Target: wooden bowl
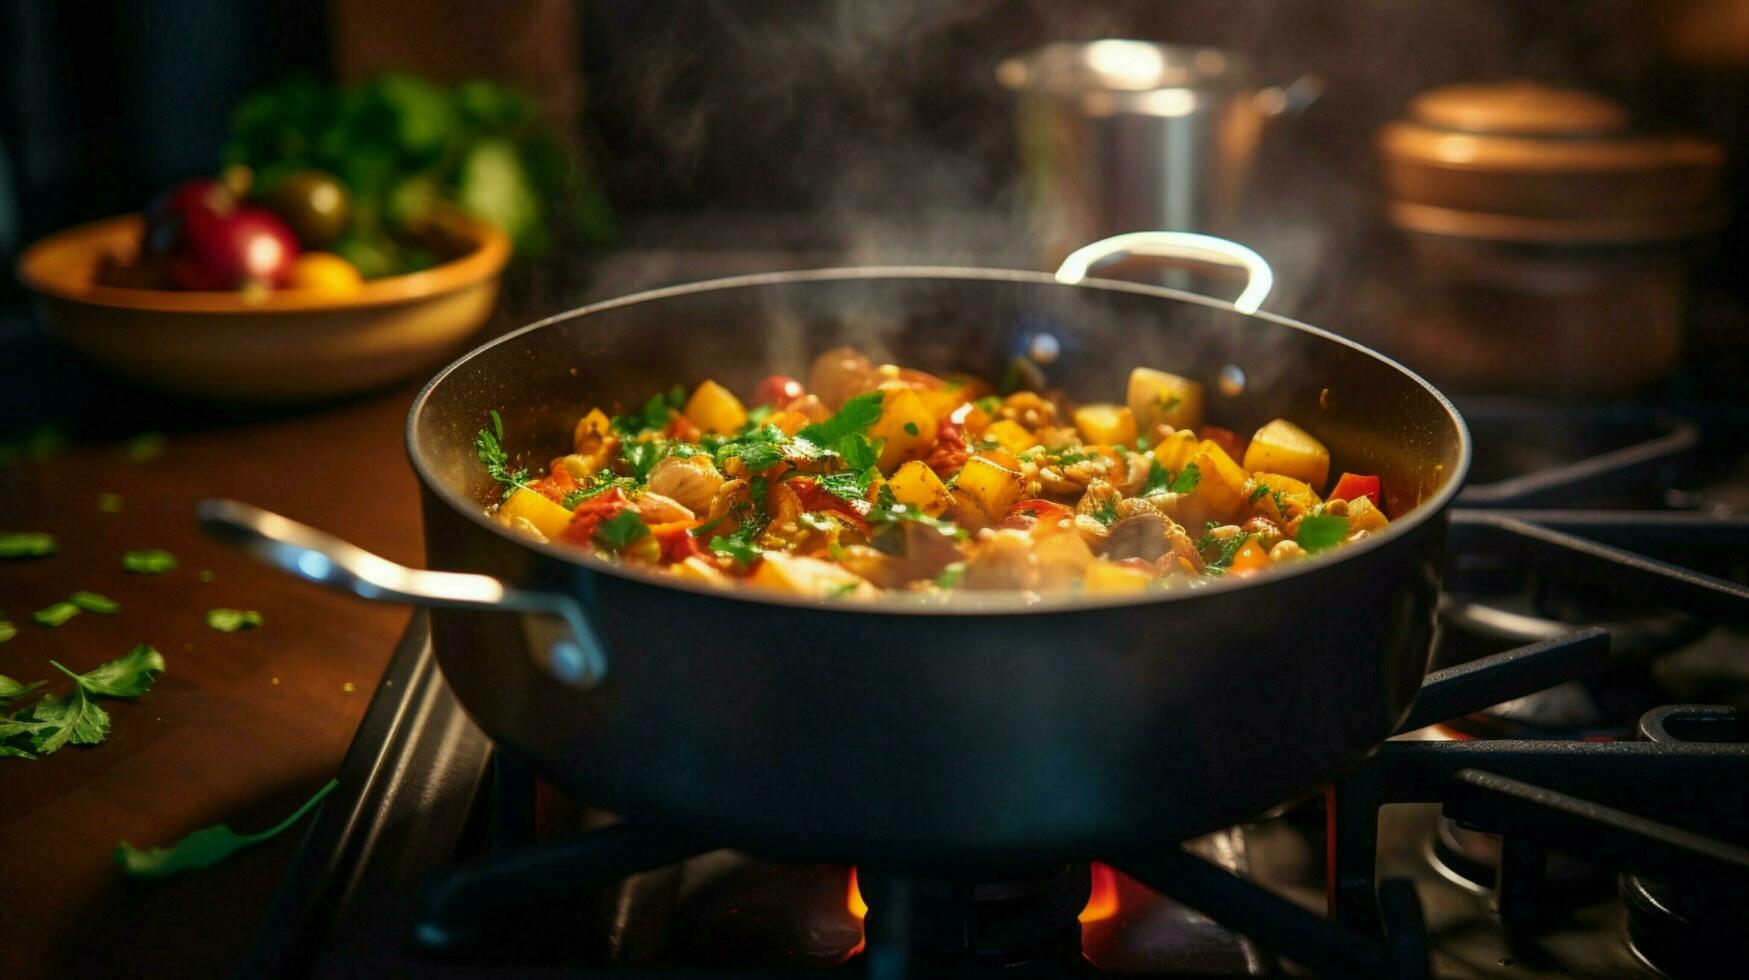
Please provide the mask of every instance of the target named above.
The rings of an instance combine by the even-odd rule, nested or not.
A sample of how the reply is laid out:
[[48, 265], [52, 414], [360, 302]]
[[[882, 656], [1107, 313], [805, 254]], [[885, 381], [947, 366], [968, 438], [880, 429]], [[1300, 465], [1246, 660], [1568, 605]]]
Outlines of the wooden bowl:
[[118, 374], [181, 394], [238, 402], [279, 403], [315, 401], [373, 389], [435, 367], [488, 319], [496, 304], [501, 272], [511, 250], [506, 236], [489, 224], [459, 217], [444, 220], [439, 232], [453, 258], [425, 271], [367, 281], [358, 292], [343, 296], [291, 289], [260, 293], [175, 291], [116, 285], [106, 271], [134, 263], [145, 223], [140, 215], [125, 215], [70, 228], [41, 239], [26, 249], [17, 266], [18, 279], [40, 296], [49, 328], [63, 341]]

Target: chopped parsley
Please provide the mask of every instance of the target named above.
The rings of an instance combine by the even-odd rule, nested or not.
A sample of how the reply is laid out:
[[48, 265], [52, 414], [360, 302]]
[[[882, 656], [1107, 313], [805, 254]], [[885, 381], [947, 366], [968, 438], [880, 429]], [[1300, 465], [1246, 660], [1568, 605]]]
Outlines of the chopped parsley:
[[621, 459], [625, 462], [635, 480], [641, 482], [646, 479], [657, 463], [668, 456], [676, 444], [670, 440], [660, 439], [627, 439], [622, 442], [620, 448]]
[[934, 581], [937, 586], [944, 589], [957, 588], [966, 570], [966, 562], [953, 562], [944, 567]]
[[69, 601], [60, 601], [32, 614], [32, 621], [37, 624], [49, 628], [54, 628], [64, 624], [79, 614], [81, 610], [79, 606]]
[[1259, 483], [1254, 481], [1251, 489], [1248, 495], [1248, 503], [1255, 505], [1261, 499], [1268, 494], [1270, 488], [1267, 484]]
[[40, 557], [55, 553], [58, 549], [58, 543], [53, 535], [40, 532], [0, 532], [0, 558], [19, 558]]
[[670, 412], [680, 410], [686, 401], [684, 387], [676, 385], [666, 392], [658, 392], [651, 396], [637, 412], [624, 416], [616, 416], [611, 421], [612, 428], [626, 434], [636, 434], [648, 429], [662, 429], [669, 425], [671, 418]]
[[18, 632], [17, 627], [2, 615], [0, 615], [0, 643], [6, 642], [16, 637]]
[[968, 537], [968, 532], [951, 522], [937, 518], [898, 502], [890, 486], [883, 484], [877, 493], [876, 501], [865, 518], [872, 528], [884, 524], [893, 524], [903, 521], [915, 523], [930, 527], [957, 540]]
[[567, 494], [562, 501], [562, 506], [569, 510], [573, 510], [583, 502], [617, 487], [623, 489], [633, 489], [638, 485], [636, 480], [626, 477], [617, 477], [606, 471], [597, 474], [596, 482]]
[[1349, 534], [1349, 524], [1347, 518], [1337, 515], [1309, 515], [1301, 517], [1295, 539], [1308, 553], [1314, 553], [1334, 547], [1342, 542]]
[[909, 435], [915, 437], [920, 435], [920, 429], [915, 422], [906, 422], [903, 427], [904, 431]]
[[856, 591], [860, 583], [856, 582], [845, 582], [827, 587], [824, 591], [823, 595], [827, 598], [837, 598], [846, 596]]
[[853, 502], [865, 500], [870, 486], [874, 478], [880, 472], [874, 466], [857, 472], [845, 472], [821, 476], [816, 479], [817, 485], [823, 490], [842, 499]]
[[734, 439], [717, 446], [713, 454], [714, 460], [720, 467], [730, 459], [740, 459], [744, 469], [749, 472], [760, 472], [786, 459], [787, 436], [774, 425], [764, 425], [747, 431]]
[[253, 834], [238, 834], [223, 823], [193, 831], [170, 847], [137, 848], [125, 841], [119, 843], [114, 853], [115, 860], [125, 874], [140, 878], [159, 878], [209, 867], [227, 858], [242, 848], [270, 839], [288, 830], [337, 787], [337, 780], [332, 779], [283, 821], [264, 831]]
[[79, 591], [70, 596], [68, 601], [83, 611], [107, 615], [118, 614], [121, 610], [121, 605], [108, 597], [90, 591]]
[[[111, 728], [108, 713], [93, 699], [99, 697], [136, 697], [146, 692], [166, 665], [161, 655], [149, 645], [141, 644], [125, 655], [83, 674], [76, 674], [54, 660], [49, 663], [75, 683], [69, 695], [46, 694], [28, 709], [0, 718], [0, 756], [30, 759], [56, 751], [67, 744], [90, 745], [102, 742]], [[12, 697], [17, 697], [41, 685], [16, 685]]]
[[1116, 501], [1113, 497], [1101, 502], [1091, 511], [1091, 515], [1103, 525], [1109, 526], [1118, 519]]
[[1217, 538], [1211, 533], [1206, 533], [1197, 543], [1197, 549], [1203, 555], [1205, 562], [1205, 571], [1211, 574], [1222, 574], [1251, 535], [1235, 534], [1227, 538]]
[[178, 568], [178, 562], [174, 555], [161, 549], [127, 550], [122, 557], [122, 565], [126, 571], [139, 574], [162, 574]]
[[259, 627], [263, 621], [259, 612], [252, 610], [241, 610], [225, 608], [218, 608], [207, 611], [205, 619], [208, 626], [222, 632], [234, 632]]
[[1151, 459], [1147, 478], [1139, 492], [1142, 497], [1161, 491], [1170, 489], [1171, 481], [1169, 471], [1156, 459]]
[[0, 705], [29, 693], [42, 686], [45, 682], [40, 681], [29, 684], [24, 684], [4, 675], [0, 675]]
[[635, 511], [625, 510], [599, 524], [595, 531], [595, 540], [614, 551], [623, 551], [641, 538], [648, 536], [649, 530]]
[[1183, 402], [1179, 395], [1174, 394], [1172, 395], [1163, 395], [1156, 399], [1160, 411], [1169, 412], [1176, 408]]
[[708, 546], [712, 552], [720, 556], [730, 558], [743, 564], [749, 564], [760, 557], [761, 551], [753, 542], [760, 532], [756, 525], [744, 524], [739, 527], [729, 536], [715, 536], [710, 539]]
[[1198, 466], [1193, 462], [1187, 464], [1172, 480], [1168, 487], [1171, 492], [1181, 494], [1189, 493], [1195, 489], [1200, 481], [1200, 472]]
[[529, 472], [526, 467], [511, 471], [509, 467], [509, 458], [502, 446], [503, 427], [500, 415], [495, 409], [489, 412], [492, 424], [490, 428], [483, 428], [476, 434], [475, 445], [477, 456], [491, 478], [504, 486], [503, 496], [507, 498], [515, 490], [527, 485]]

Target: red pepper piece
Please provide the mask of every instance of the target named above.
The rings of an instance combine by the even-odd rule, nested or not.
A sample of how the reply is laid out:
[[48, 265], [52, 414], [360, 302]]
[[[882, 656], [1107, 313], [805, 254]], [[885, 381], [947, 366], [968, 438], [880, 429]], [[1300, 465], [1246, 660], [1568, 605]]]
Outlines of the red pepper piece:
[[1376, 476], [1360, 475], [1344, 472], [1327, 499], [1348, 501], [1363, 496], [1369, 498], [1374, 506], [1382, 509], [1381, 480]]
[[582, 502], [574, 509], [572, 521], [561, 534], [561, 539], [571, 543], [587, 546], [592, 542], [595, 531], [601, 523], [614, 517], [631, 506], [629, 502], [617, 486]]
[[1071, 508], [1055, 502], [1037, 498], [1018, 501], [1010, 510], [998, 527], [1006, 529], [1030, 530], [1040, 522], [1053, 524], [1065, 519], [1073, 519], [1075, 513]]
[[851, 502], [821, 489], [814, 480], [804, 477], [798, 477], [784, 482], [796, 495], [805, 511], [830, 511], [842, 515], [860, 530], [867, 532], [866, 514], [869, 506], [866, 501]]

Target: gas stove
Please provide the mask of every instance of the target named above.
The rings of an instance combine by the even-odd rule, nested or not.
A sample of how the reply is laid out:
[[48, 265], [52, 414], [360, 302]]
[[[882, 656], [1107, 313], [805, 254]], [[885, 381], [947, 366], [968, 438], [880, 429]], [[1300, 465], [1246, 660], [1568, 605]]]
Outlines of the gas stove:
[[246, 975], [859, 974], [882, 978], [1002, 971], [1006, 975], [1245, 975], [1593, 977], [1709, 976], [1749, 959], [1749, 586], [1749, 461], [1741, 418], [1629, 408], [1572, 408], [1480, 401], [1463, 407], [1479, 447], [1475, 473], [1451, 521], [1452, 553], [1433, 668], [1403, 729], [1326, 792], [1191, 842], [1076, 864], [931, 878], [873, 868], [770, 863], [693, 836], [617, 820], [556, 792], [474, 726], [443, 682], [420, 614], [413, 617], [344, 763], [338, 792], [323, 807], [243, 970]]

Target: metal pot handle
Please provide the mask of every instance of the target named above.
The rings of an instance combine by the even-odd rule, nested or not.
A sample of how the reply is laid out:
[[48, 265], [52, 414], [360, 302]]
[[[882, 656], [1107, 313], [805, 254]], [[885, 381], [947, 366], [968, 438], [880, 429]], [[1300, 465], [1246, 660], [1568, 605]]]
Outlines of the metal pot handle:
[[585, 689], [596, 687], [605, 679], [608, 663], [605, 647], [588, 623], [580, 604], [568, 594], [522, 590], [487, 575], [415, 569], [397, 564], [326, 533], [240, 501], [210, 499], [199, 502], [196, 515], [205, 532], [295, 576], [373, 601], [521, 613], [533, 658], [551, 676], [568, 686]]
[[1248, 314], [1256, 312], [1273, 287], [1274, 278], [1272, 269], [1263, 257], [1246, 246], [1218, 237], [1186, 232], [1147, 231], [1121, 234], [1094, 242], [1071, 253], [1061, 264], [1055, 274], [1057, 280], [1067, 284], [1080, 283], [1093, 267], [1109, 260], [1131, 256], [1144, 256], [1169, 260], [1176, 264], [1209, 265], [1242, 270], [1247, 274], [1246, 286], [1232, 303], [1236, 311]]

